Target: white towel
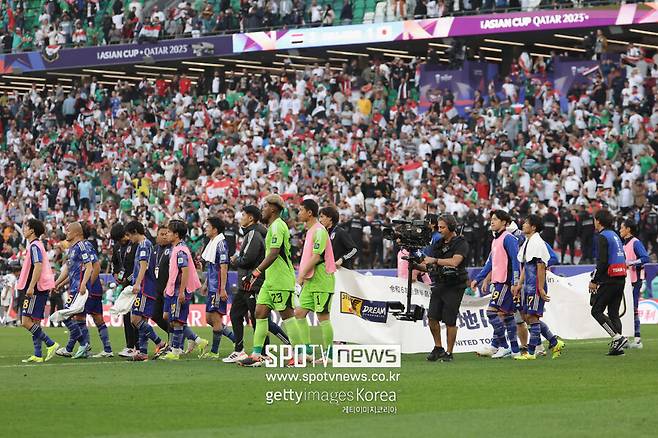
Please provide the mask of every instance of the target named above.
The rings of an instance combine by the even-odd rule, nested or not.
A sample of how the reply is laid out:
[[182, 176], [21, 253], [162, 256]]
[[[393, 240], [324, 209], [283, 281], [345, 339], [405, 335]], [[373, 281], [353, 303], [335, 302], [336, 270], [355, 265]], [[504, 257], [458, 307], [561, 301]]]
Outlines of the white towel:
[[221, 241], [225, 239], [224, 235], [220, 233], [211, 240], [207, 244], [202, 254], [202, 259], [210, 263], [215, 263], [216, 254], [217, 250], [217, 247]]
[[109, 311], [111, 314], [116, 316], [125, 314], [131, 311], [134, 299], [135, 299], [136, 295], [133, 291], [133, 286], [129, 286], [124, 288]]
[[531, 237], [524, 242], [518, 253], [518, 260], [522, 263], [538, 258], [542, 260], [547, 265], [550, 257], [546, 244], [538, 233], [534, 233]]
[[78, 314], [84, 311], [86, 301], [89, 295], [89, 291], [83, 295], [78, 294], [74, 300], [71, 304], [67, 309], [60, 310], [50, 315], [49, 319], [53, 324], [57, 324], [64, 321], [70, 317], [74, 315]]

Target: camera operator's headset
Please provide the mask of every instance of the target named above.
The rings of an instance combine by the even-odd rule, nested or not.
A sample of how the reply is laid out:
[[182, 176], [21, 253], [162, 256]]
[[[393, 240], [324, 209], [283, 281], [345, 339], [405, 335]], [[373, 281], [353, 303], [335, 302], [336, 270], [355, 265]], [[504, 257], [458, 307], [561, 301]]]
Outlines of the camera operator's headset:
[[[454, 232], [457, 231], [458, 225], [458, 223], [454, 215], [450, 214], [443, 214], [439, 217], [438, 221], [444, 221], [447, 227], [450, 232]], [[457, 234], [461, 234], [459, 231]]]

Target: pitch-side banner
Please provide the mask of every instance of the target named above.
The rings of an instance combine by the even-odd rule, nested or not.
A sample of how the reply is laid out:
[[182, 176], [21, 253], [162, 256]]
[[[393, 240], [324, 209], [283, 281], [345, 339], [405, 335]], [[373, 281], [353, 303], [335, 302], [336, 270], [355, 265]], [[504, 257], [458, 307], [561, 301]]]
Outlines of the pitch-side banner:
[[[336, 273], [336, 286], [332, 304], [331, 316], [334, 328], [335, 340], [363, 344], [400, 344], [404, 353], [417, 353], [430, 351], [434, 345], [426, 319], [417, 322], [399, 321], [388, 310], [386, 303], [391, 301], [406, 303], [406, 281], [398, 278], [363, 275], [353, 271], [339, 269]], [[565, 339], [587, 339], [608, 337], [605, 332], [590, 315], [588, 284], [590, 277], [587, 273], [572, 277], [560, 277], [548, 272], [548, 293], [551, 300], [546, 306], [544, 319], [554, 332]], [[487, 297], [477, 298], [464, 296], [457, 323], [459, 327], [455, 352], [472, 352], [490, 343], [492, 330], [486, 317]], [[631, 289], [627, 283], [622, 309], [625, 313], [622, 318], [624, 335], [633, 335], [633, 313]], [[428, 308], [431, 290], [427, 285], [415, 282], [412, 292], [412, 303]], [[445, 327], [441, 327], [444, 341], [445, 341]]]

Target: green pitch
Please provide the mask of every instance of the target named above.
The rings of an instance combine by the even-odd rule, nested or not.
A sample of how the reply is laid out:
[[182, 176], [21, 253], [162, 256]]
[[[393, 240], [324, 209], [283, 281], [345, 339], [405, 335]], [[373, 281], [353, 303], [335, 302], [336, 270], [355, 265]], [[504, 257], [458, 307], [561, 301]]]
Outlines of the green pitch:
[[[644, 350], [629, 350], [625, 357], [606, 357], [607, 345], [605, 340], [569, 342], [563, 356], [555, 361], [545, 358], [532, 362], [478, 358], [472, 354], [457, 354], [454, 363], [427, 363], [422, 355], [404, 356], [398, 382], [368, 383], [314, 383], [267, 382], [266, 373], [272, 372], [296, 374], [325, 371], [319, 368], [299, 370], [246, 369], [233, 365], [190, 358], [177, 363], [156, 361], [129, 363], [120, 358], [75, 360], [56, 357], [46, 364], [24, 365], [19, 362], [31, 354], [31, 339], [23, 328], [0, 329], [0, 425], [0, 436], [85, 437], [280, 437], [353, 437], [478, 436], [656, 436], [658, 428], [658, 326], [643, 326]], [[318, 401], [265, 403], [266, 391], [354, 391], [359, 390], [396, 392], [396, 403], [356, 402], [336, 405]], [[343, 413], [343, 406], [396, 406], [397, 414], [371, 414]], [[110, 328], [115, 351], [123, 347], [123, 330]], [[66, 339], [64, 329], [48, 329], [49, 336], [61, 343]], [[388, 375], [390, 369], [341, 369], [340, 372], [384, 372]], [[222, 341], [222, 358], [230, 352], [231, 344], [225, 337]], [[97, 331], [92, 328], [90, 332], [96, 353], [99, 346]], [[210, 329], [197, 330], [202, 337], [210, 338]], [[313, 336], [319, 341], [319, 330]]]

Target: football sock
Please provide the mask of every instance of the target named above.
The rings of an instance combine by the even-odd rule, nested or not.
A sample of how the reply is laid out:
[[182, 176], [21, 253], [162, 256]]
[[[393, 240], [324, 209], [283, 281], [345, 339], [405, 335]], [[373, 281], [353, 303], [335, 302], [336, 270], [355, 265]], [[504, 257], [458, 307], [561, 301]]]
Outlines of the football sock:
[[212, 342], [211, 353], [218, 353], [221, 339], [222, 337], [222, 331], [214, 331], [213, 329], [213, 335]]
[[327, 350], [330, 358], [331, 358], [334, 335], [333, 328], [330, 320], [326, 320], [324, 321], [320, 321], [319, 325], [321, 329], [322, 335], [323, 345]]
[[221, 330], [220, 334], [228, 338], [233, 342], [235, 343], [236, 339], [236, 338], [233, 332], [227, 326], [223, 326], [222, 330]]
[[42, 357], [42, 348], [43, 336], [45, 336], [39, 325], [35, 323], [29, 330], [32, 334], [32, 337], [34, 349], [34, 356], [38, 357]]
[[266, 318], [262, 319], [256, 319], [256, 326], [254, 331], [253, 346], [253, 354], [262, 354], [263, 347], [267, 334], [267, 330], [268, 324]]
[[184, 341], [184, 328], [181, 326], [177, 326], [173, 328], [172, 341], [172, 348], [179, 349], [177, 350], [182, 350]]
[[303, 318], [295, 319], [297, 325], [298, 335], [301, 343], [303, 343], [306, 347], [306, 353], [311, 355], [312, 351], [310, 345], [311, 344], [310, 331], [310, 327], [308, 321], [306, 317]]
[[81, 320], [83, 321], [78, 321], [78, 325], [79, 325], [81, 331], [81, 335], [80, 344], [83, 345], [89, 345], [90, 343], [90, 338], [88, 329], [85, 320]]
[[148, 354], [147, 336], [145, 331], [143, 327], [144, 323], [144, 321], [140, 321], [140, 322], [137, 327], [138, 329], [138, 346], [140, 353], [144, 354]]
[[528, 347], [528, 353], [534, 356], [536, 348], [541, 342], [541, 327], [539, 323], [532, 323], [529, 328], [530, 336]]
[[285, 331], [287, 332], [292, 345], [296, 346], [304, 344], [304, 343], [299, 332], [298, 321], [295, 317], [291, 317], [282, 321], [282, 325]]
[[507, 336], [509, 341], [510, 347], [513, 353], [517, 353], [520, 351], [518, 342], [517, 333], [517, 325], [513, 316], [509, 315], [504, 318], [504, 322], [507, 333]]
[[81, 331], [76, 321], [73, 321], [72, 319], [68, 319], [64, 322], [69, 332], [69, 339], [65, 349], [69, 352], [72, 352], [76, 342], [78, 341], [81, 336]]
[[104, 351], [108, 353], [112, 351], [109, 334], [107, 326], [104, 324], [97, 326], [98, 333], [103, 345]]
[[541, 335], [546, 339], [549, 341], [549, 348], [550, 348], [554, 347], [557, 343], [557, 338], [558, 337], [553, 334], [548, 326], [544, 321], [540, 321], [539, 323], [541, 328]]
[[189, 340], [196, 341], [198, 337], [191, 328], [188, 327], [190, 326], [185, 325], [183, 330], [184, 334], [184, 338]]
[[507, 341], [505, 337], [505, 328], [497, 312], [487, 311], [487, 317], [489, 321], [493, 328], [494, 333], [494, 337], [498, 340], [499, 347], [508, 348]]
[[286, 345], [290, 345], [291, 343], [289, 338], [285, 331], [277, 324], [270, 320], [268, 322], [268, 331], [278, 338], [282, 343]]
[[50, 338], [47, 335], [43, 330], [38, 323], [36, 323], [30, 328], [30, 332], [35, 336], [41, 341], [45, 343], [48, 347], [54, 345], [54, 341]]

